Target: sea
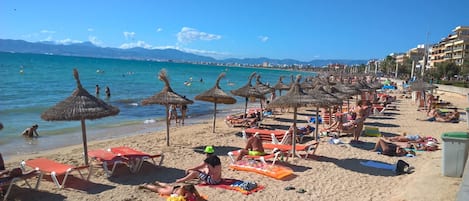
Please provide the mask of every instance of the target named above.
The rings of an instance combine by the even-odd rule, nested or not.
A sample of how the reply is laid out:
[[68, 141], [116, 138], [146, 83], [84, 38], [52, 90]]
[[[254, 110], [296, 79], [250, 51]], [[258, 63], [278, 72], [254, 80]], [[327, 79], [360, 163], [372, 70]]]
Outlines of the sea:
[[[41, 119], [41, 113], [70, 96], [76, 88], [76, 82], [73, 76], [73, 69], [77, 69], [82, 86], [91, 94], [95, 96], [95, 86], [99, 85], [101, 89], [100, 93], [97, 97], [114, 106], [119, 107], [120, 111], [119, 115], [93, 120], [85, 120], [88, 141], [109, 139], [159, 131], [165, 129], [165, 107], [161, 105], [153, 105], [143, 106], [139, 103], [144, 99], [158, 93], [163, 89], [164, 83], [158, 79], [159, 70], [166, 69], [171, 87], [175, 92], [195, 101], [188, 108], [188, 118], [184, 124], [194, 124], [207, 121], [213, 117], [213, 103], [193, 100], [195, 96], [213, 87], [218, 76], [222, 73], [227, 74], [220, 82], [221, 89], [228, 93], [247, 84], [247, 79], [251, 73], [255, 72], [260, 75], [262, 83], [273, 85], [278, 81], [279, 76], [285, 76], [284, 83], [289, 84], [291, 75], [316, 76], [313, 72], [256, 68], [204, 65], [186, 63], [164, 62], [64, 56], [40, 54], [12, 53], [2, 52], [0, 56], [0, 121], [4, 127], [0, 132], [0, 152], [6, 158], [17, 155], [24, 155], [82, 143], [80, 121], [46, 121]], [[217, 118], [223, 118], [229, 114], [243, 112], [246, 98], [234, 96], [238, 103], [231, 105], [217, 104]], [[34, 124], [39, 124], [38, 132], [40, 137], [31, 139], [21, 136], [22, 131]], [[104, 90], [107, 85], [112, 93], [109, 98], [105, 95]], [[247, 107], [259, 107], [258, 101], [249, 103]], [[251, 82], [255, 85], [255, 79]], [[170, 126], [181, 126], [173, 124]]]

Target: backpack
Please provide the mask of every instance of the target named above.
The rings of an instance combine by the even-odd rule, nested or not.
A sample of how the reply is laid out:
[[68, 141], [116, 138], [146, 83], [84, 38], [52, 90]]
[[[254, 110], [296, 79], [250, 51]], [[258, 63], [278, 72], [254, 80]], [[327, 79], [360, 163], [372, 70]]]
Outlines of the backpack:
[[408, 172], [410, 165], [406, 162], [402, 160], [398, 160], [398, 162], [397, 162], [395, 171], [397, 175], [402, 175], [400, 174], [408, 173]]

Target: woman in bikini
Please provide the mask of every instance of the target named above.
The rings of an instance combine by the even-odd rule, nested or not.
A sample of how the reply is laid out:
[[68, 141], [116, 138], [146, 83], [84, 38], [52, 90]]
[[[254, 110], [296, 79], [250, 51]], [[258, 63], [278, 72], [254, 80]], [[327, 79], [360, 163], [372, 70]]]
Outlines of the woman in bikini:
[[153, 184], [145, 184], [138, 187], [141, 189], [147, 189], [160, 194], [164, 196], [169, 196], [174, 195], [183, 196], [186, 201], [201, 201], [206, 199], [202, 198], [193, 184], [186, 184], [182, 186], [177, 185], [173, 186], [169, 184], [165, 183], [156, 182]]
[[404, 156], [409, 153], [405, 150], [406, 149], [400, 147], [393, 143], [385, 141], [386, 140], [380, 139], [379, 139], [374, 148], [374, 149], [370, 151], [374, 151], [372, 152], [381, 151], [382, 155], [395, 156]]

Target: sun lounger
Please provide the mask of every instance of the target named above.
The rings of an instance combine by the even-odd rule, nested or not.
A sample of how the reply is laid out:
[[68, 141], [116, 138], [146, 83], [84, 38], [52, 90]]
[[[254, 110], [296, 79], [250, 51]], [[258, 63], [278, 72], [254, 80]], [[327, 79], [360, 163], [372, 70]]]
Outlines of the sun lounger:
[[[108, 178], [112, 176], [115, 169], [118, 164], [125, 164], [127, 163], [127, 159], [120, 156], [112, 152], [102, 149], [95, 149], [97, 150], [92, 150], [88, 151], [88, 156], [93, 160], [95, 160], [101, 163], [105, 172]], [[108, 166], [112, 166], [111, 170]]]
[[[157, 166], [161, 166], [162, 162], [163, 162], [164, 156], [162, 153], [154, 154], [150, 154], [128, 147], [121, 146], [123, 147], [118, 147], [110, 148], [111, 152], [123, 157], [124, 157], [128, 160], [127, 163], [129, 166], [130, 171], [133, 173], [138, 172], [141, 168], [144, 162], [148, 160], [151, 160], [154, 165]], [[154, 158], [160, 158], [160, 160], [158, 164], [155, 162]]]
[[[88, 151], [88, 154], [92, 159], [102, 163], [103, 168], [105, 171], [108, 177], [112, 176], [114, 172], [117, 165], [120, 164], [125, 164], [128, 166], [131, 173], [139, 172], [145, 160], [151, 160], [154, 165], [161, 166], [164, 156], [163, 154], [159, 154], [151, 155], [147, 153], [127, 147], [115, 147], [107, 150], [101, 149], [92, 150]], [[157, 165], [154, 158], [161, 158]], [[110, 165], [113, 168], [109, 169]]]
[[[312, 141], [312, 143], [305, 145], [299, 144], [295, 145], [295, 151], [298, 157], [302, 158], [308, 158], [309, 155], [314, 155], [317, 148], [319, 144], [317, 141]], [[263, 145], [264, 149], [270, 149], [268, 150], [278, 149], [283, 152], [286, 152], [291, 153], [292, 149], [292, 145], [286, 144], [280, 144], [264, 143]], [[297, 152], [303, 151], [307, 154], [303, 157]]]
[[[22, 163], [22, 167], [28, 166], [40, 172], [42, 178], [43, 175], [50, 175], [53, 181], [57, 186], [60, 189], [64, 188], [66, 182], [69, 175], [73, 172], [77, 171], [82, 179], [85, 179], [84, 175], [82, 174], [81, 170], [88, 169], [88, 174], [86, 178], [88, 181], [91, 175], [91, 166], [88, 165], [75, 167], [75, 166], [64, 164], [49, 159], [43, 158], [38, 158], [29, 160]], [[64, 176], [64, 177], [61, 183], [58, 180], [57, 176]]]
[[372, 113], [374, 116], [385, 115], [384, 113], [386, 109], [387, 108], [381, 105], [377, 104], [378, 105], [373, 105], [372, 110], [373, 112]]
[[34, 170], [27, 173], [23, 173], [23, 174], [18, 176], [5, 178], [0, 178], [0, 186], [3, 190], [5, 186], [6, 188], [7, 186], [6, 191], [7, 192], [3, 191], [4, 195], [3, 196], [3, 201], [6, 201], [11, 191], [12, 186], [16, 184], [16, 182], [20, 181], [24, 181], [24, 182], [30, 189], [34, 189], [33, 188], [29, 183], [28, 180], [33, 178], [37, 178], [36, 184], [34, 188], [36, 190], [38, 189], [40, 183], [41, 175], [39, 171]]
[[245, 139], [247, 139], [246, 134], [254, 134], [258, 133], [259, 136], [263, 142], [271, 142], [272, 139], [273, 141], [272, 135], [275, 136], [276, 139], [280, 141], [284, 138], [285, 134], [288, 131], [284, 130], [273, 130], [254, 128], [249, 128], [242, 131], [244, 140]]

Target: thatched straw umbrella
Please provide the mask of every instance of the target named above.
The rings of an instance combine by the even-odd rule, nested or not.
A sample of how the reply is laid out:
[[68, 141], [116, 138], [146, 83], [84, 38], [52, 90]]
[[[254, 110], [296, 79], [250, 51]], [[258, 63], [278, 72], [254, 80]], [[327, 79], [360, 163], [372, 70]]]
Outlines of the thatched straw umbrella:
[[[410, 88], [412, 91], [418, 91], [422, 93], [422, 94], [420, 97], [420, 98], [424, 97], [423, 98], [424, 103], [426, 103], [426, 96], [425, 92], [428, 90], [432, 90], [438, 87], [434, 85], [423, 81], [424, 80], [418, 80], [411, 83]], [[426, 104], [424, 104], [424, 109], [428, 109]]]
[[74, 68], [73, 73], [74, 77], [77, 83], [77, 88], [73, 92], [70, 97], [50, 108], [41, 114], [41, 118], [47, 121], [67, 121], [80, 120], [81, 122], [85, 164], [88, 165], [87, 141], [86, 136], [86, 128], [85, 119], [92, 119], [90, 120], [98, 119], [104, 117], [116, 115], [121, 111], [116, 107], [109, 105], [102, 100], [95, 97], [89, 94], [82, 86], [79, 79], [78, 71]]
[[260, 79], [261, 76], [258, 74], [256, 77], [256, 83], [255, 88], [257, 88], [257, 90], [261, 93], [265, 95], [265, 94], [272, 93], [272, 92], [274, 89], [268, 85], [261, 82]]
[[220, 88], [219, 83], [222, 78], [225, 77], [225, 73], [221, 73], [218, 77], [216, 83], [214, 87], [196, 96], [195, 99], [204, 101], [213, 102], [214, 104], [213, 123], [213, 127], [212, 132], [215, 133], [216, 112], [217, 108], [217, 103], [229, 104], [233, 104], [236, 103], [236, 99], [231, 96], [227, 94]]
[[254, 72], [249, 76], [247, 84], [242, 87], [235, 90], [231, 90], [231, 93], [234, 95], [238, 96], [245, 97], [245, 101], [246, 101], [245, 105], [245, 109], [244, 114], [246, 114], [247, 110], [247, 105], [249, 97], [250, 98], [254, 98], [265, 99], [265, 97], [257, 88], [252, 86], [252, 82], [251, 84], [253, 77], [257, 74]]
[[[319, 103], [319, 100], [314, 97], [310, 95], [305, 93], [301, 88], [299, 82], [301, 78], [301, 75], [297, 75], [296, 81], [293, 84], [289, 91], [283, 96], [281, 96], [272, 101], [267, 107], [269, 108], [282, 107], [292, 107], [294, 116], [293, 117], [293, 127], [296, 128], [297, 114], [297, 108], [302, 107], [313, 106]], [[295, 157], [296, 153], [295, 147], [296, 143], [295, 138], [296, 140], [296, 129], [293, 129], [292, 144], [292, 157]]]
[[168, 116], [169, 118], [169, 106], [173, 104], [178, 105], [183, 105], [192, 104], [193, 102], [194, 101], [188, 99], [184, 96], [182, 96], [173, 91], [173, 90], [170, 86], [166, 70], [162, 69], [159, 73], [158, 76], [159, 80], [164, 81], [165, 85], [162, 90], [158, 93], [150, 97], [143, 100], [141, 101], [142, 105], [157, 104], [164, 105], [166, 109], [166, 145], [169, 146], [169, 126], [170, 122]]
[[[325, 86], [318, 85], [312, 90], [311, 90], [309, 94], [311, 94], [316, 100], [315, 107], [316, 105], [316, 117], [318, 117], [319, 113], [319, 108], [328, 108], [334, 105], [341, 105], [343, 101], [342, 99], [338, 97], [333, 94], [326, 91], [324, 87]], [[316, 120], [315, 133], [315, 140], [319, 139], [319, 121]]]
[[283, 90], [289, 90], [290, 88], [290, 86], [283, 83], [283, 77], [285, 76], [280, 76], [277, 82], [273, 87], [275, 90], [279, 90], [279, 96], [281, 96], [282, 89]]

